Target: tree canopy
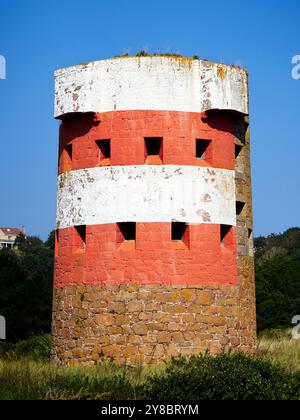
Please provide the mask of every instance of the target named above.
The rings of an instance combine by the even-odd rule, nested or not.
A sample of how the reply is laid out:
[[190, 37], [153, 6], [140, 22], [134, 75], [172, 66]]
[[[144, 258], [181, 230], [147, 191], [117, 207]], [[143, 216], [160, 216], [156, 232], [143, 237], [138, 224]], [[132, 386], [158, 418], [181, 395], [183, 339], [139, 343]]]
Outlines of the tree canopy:
[[300, 315], [300, 228], [292, 228], [279, 235], [272, 234], [267, 237], [259, 237], [255, 239], [256, 290], [258, 331], [266, 329], [275, 328], [286, 328], [291, 327], [292, 318], [296, 315]]
[[24, 235], [19, 235], [16, 240], [17, 247], [13, 250], [7, 249], [0, 250], [0, 314], [5, 316], [7, 325], [7, 340], [13, 342], [35, 334], [50, 332], [51, 324], [52, 291], [53, 281], [53, 250], [49, 244], [49, 238], [45, 243], [37, 237], [30, 236], [25, 239]]

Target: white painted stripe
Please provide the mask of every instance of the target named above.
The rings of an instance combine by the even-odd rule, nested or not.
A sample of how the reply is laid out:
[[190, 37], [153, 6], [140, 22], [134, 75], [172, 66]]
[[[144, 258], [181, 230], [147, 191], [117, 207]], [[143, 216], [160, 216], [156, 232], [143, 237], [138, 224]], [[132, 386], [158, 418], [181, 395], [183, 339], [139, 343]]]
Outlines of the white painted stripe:
[[235, 178], [234, 171], [229, 170], [187, 166], [177, 166], [173, 165], [161, 166], [141, 165], [134, 166], [99, 167], [72, 171], [61, 174], [58, 179], [57, 228], [64, 228], [76, 225], [92, 225], [131, 221], [140, 222], [168, 222], [175, 221], [191, 223], [203, 223], [236, 225], [235, 196]]
[[55, 74], [56, 81], [55, 92], [55, 118], [71, 112], [95, 112], [99, 113], [120, 110], [151, 110], [193, 112], [203, 112], [211, 109], [232, 110], [248, 115], [248, 98], [247, 75], [246, 71], [240, 68], [213, 63], [202, 60], [193, 60], [162, 57], [146, 57], [140, 58], [133, 57], [104, 60], [57, 70]]

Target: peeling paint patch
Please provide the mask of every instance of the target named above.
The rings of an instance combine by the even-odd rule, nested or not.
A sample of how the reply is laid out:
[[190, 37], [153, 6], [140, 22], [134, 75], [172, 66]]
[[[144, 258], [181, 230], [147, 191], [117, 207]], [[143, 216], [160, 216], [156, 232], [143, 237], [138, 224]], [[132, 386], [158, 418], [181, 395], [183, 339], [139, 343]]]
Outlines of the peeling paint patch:
[[160, 110], [194, 112], [204, 112], [211, 109], [232, 110], [248, 115], [247, 72], [239, 68], [225, 65], [207, 62], [203, 60], [176, 60], [170, 57], [144, 57], [140, 59], [130, 57], [98, 61], [55, 71], [55, 118], [71, 112], [92, 112], [99, 113], [117, 110]]
[[191, 166], [182, 166], [170, 165], [164, 166], [140, 165], [138, 166], [125, 166], [103, 167], [71, 171], [60, 175], [58, 181], [57, 225], [63, 228], [79, 225], [92, 225], [131, 221], [142, 222], [169, 222], [173, 220], [189, 223], [201, 223], [224, 224], [236, 226], [235, 201], [234, 170], [214, 169], [214, 182], [207, 182], [207, 168]]
[[212, 201], [212, 199], [210, 195], [208, 194], [203, 194], [201, 198], [201, 201], [205, 203], [208, 203]]
[[197, 215], [203, 219], [201, 220], [205, 223], [210, 223], [211, 221], [211, 217], [209, 213], [209, 212], [206, 211], [202, 209], [200, 209], [197, 211]]

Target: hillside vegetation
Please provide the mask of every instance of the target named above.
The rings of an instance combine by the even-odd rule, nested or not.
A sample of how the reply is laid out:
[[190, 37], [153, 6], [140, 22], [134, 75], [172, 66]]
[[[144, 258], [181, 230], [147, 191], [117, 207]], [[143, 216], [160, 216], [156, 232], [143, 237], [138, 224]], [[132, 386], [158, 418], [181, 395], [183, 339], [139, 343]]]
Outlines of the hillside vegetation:
[[291, 327], [292, 318], [297, 315], [300, 315], [300, 228], [291, 228], [282, 234], [276, 235], [273, 234], [267, 237], [259, 237], [255, 239], [256, 290], [258, 331], [274, 328], [287, 328]]
[[52, 298], [54, 246], [54, 240], [53, 233], [50, 233], [48, 241], [44, 242], [36, 237], [29, 237], [25, 240], [24, 236], [20, 234], [17, 240], [17, 249], [12, 250], [8, 249], [0, 250], [0, 314], [5, 316], [7, 324], [7, 341], [12, 342], [27, 338], [33, 335], [50, 332], [51, 324]]

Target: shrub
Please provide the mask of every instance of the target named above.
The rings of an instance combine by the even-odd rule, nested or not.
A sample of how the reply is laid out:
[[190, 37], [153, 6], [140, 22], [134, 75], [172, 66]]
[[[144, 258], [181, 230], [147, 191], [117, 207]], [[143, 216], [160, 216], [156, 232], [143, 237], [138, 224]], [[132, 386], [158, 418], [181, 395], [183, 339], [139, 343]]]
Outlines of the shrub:
[[51, 338], [50, 334], [46, 334], [39, 336], [33, 336], [25, 340], [20, 341], [16, 343], [0, 343], [0, 358], [10, 358], [16, 359], [24, 357], [29, 358], [33, 360], [49, 360], [51, 347]]
[[[25, 239], [20, 236], [17, 241], [18, 249], [10, 250], [4, 249], [0, 251], [0, 314], [6, 318], [7, 341], [12, 342], [16, 342], [19, 340], [23, 340], [33, 335], [37, 335], [51, 332], [51, 326], [52, 299], [53, 279], [53, 249], [45, 245], [39, 238], [30, 236]], [[50, 234], [47, 243], [50, 247], [53, 240], [53, 234]]]
[[144, 398], [154, 400], [279, 400], [300, 399], [300, 374], [291, 374], [267, 361], [250, 357], [240, 354], [235, 355], [221, 355], [216, 357], [206, 356], [195, 356], [188, 360], [183, 358], [174, 359], [168, 363], [164, 375], [153, 375], [148, 378], [144, 386]]
[[268, 260], [256, 263], [256, 289], [257, 311], [257, 317], [258, 331], [260, 332], [266, 329], [283, 328], [289, 328], [293, 317], [299, 313], [300, 301], [299, 283], [300, 267], [300, 260], [293, 259], [290, 255], [277, 255]]

